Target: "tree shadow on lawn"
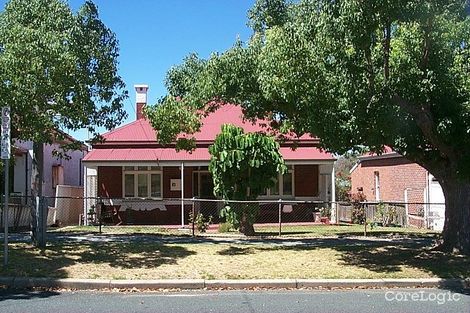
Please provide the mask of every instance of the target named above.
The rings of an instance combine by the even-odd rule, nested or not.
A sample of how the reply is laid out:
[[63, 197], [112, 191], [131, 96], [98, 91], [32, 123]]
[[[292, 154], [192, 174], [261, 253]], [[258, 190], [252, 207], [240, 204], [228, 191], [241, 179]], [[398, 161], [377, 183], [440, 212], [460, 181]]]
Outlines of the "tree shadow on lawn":
[[7, 270], [3, 269], [0, 273], [3, 276], [14, 276], [66, 278], [70, 275], [66, 272], [66, 268], [76, 264], [93, 264], [97, 266], [101, 264], [107, 264], [114, 268], [132, 269], [151, 268], [155, 268], [165, 264], [176, 264], [178, 260], [196, 253], [183, 247], [174, 245], [170, 246], [159, 243], [136, 243], [132, 244], [120, 242], [92, 243], [88, 242], [72, 243], [68, 243], [51, 245], [41, 252], [31, 246], [26, 247], [22, 245], [10, 247], [10, 264]]
[[403, 266], [428, 272], [430, 276], [434, 276], [442, 278], [466, 278], [470, 277], [470, 256], [464, 256], [449, 254], [431, 250], [432, 247], [429, 240], [416, 240], [410, 239], [394, 241], [379, 241], [359, 239], [321, 238], [317, 239], [303, 240], [294, 245], [251, 245], [248, 247], [240, 247], [238, 244], [217, 252], [221, 255], [246, 255], [269, 250], [311, 251], [325, 248], [329, 248], [339, 252], [339, 261], [347, 265], [363, 268], [375, 272], [388, 274], [401, 272]]
[[401, 266], [405, 266], [424, 270], [438, 277], [445, 278], [466, 278], [470, 276], [470, 256], [464, 256], [454, 255], [432, 250], [430, 246], [422, 246], [410, 243], [405, 243], [392, 245], [382, 244], [384, 245], [363, 247], [357, 246], [338, 246], [333, 248], [341, 253], [341, 259], [345, 264], [365, 268], [375, 272], [386, 273], [401, 272]]
[[[322, 237], [334, 236], [339, 238], [356, 237], [360, 237], [364, 236], [363, 230], [353, 231], [348, 230], [344, 230], [324, 231], [323, 232], [303, 230], [301, 231], [296, 230], [292, 230], [282, 231], [281, 235], [287, 236], [291, 236], [295, 235], [308, 237], [313, 238], [316, 236], [321, 238]], [[378, 238], [401, 238], [406, 239], [423, 238], [436, 239], [440, 236], [438, 233], [410, 232], [403, 232], [390, 230], [370, 231], [370, 229], [367, 233], [369, 237]], [[269, 231], [257, 230], [254, 237], [275, 237], [279, 236], [279, 232]]]
[[265, 251], [276, 250], [271, 248], [261, 246], [240, 247], [231, 246], [227, 248], [219, 251], [216, 253], [223, 256], [241, 255], [245, 255], [254, 254], [258, 252]]

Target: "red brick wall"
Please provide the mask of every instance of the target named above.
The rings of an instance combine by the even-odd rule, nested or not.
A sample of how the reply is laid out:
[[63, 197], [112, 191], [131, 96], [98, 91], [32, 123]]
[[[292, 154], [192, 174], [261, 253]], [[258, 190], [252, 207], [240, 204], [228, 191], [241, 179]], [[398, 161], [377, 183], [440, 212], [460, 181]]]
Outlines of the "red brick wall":
[[[163, 167], [163, 198], [181, 198], [181, 191], [170, 191], [170, 179], [181, 179], [180, 167]], [[193, 167], [184, 167], [184, 192], [185, 198], [192, 198], [192, 177]]]
[[[318, 188], [319, 174], [318, 165], [296, 165], [294, 172], [294, 188], [295, 196], [304, 197], [311, 197], [318, 196]], [[98, 169], [98, 195], [101, 197], [122, 197], [122, 167], [100, 166]], [[163, 198], [181, 198], [181, 191], [170, 191], [170, 179], [180, 179], [180, 167], [163, 167]], [[193, 167], [184, 167], [184, 181], [185, 197], [190, 198], [193, 196], [192, 191], [192, 179]]]
[[122, 191], [122, 167], [118, 166], [114, 167], [110, 166], [99, 166], [98, 169], [98, 197], [114, 197], [119, 198], [123, 196]]
[[295, 196], [302, 197], [313, 197], [318, 196], [319, 188], [318, 189], [319, 175], [319, 170], [318, 165], [295, 165], [294, 172]]
[[[351, 174], [351, 182], [352, 186], [351, 190], [353, 193], [357, 192], [357, 188], [362, 187], [364, 193], [369, 201], [375, 201], [375, 194], [374, 171], [379, 172], [380, 200], [387, 201], [404, 201], [404, 190], [407, 188], [411, 189], [409, 192], [409, 201], [423, 202], [424, 198], [424, 190], [426, 186], [426, 170], [418, 165], [407, 160], [401, 157], [393, 158], [373, 160], [363, 160]], [[418, 193], [419, 197], [415, 196]]]

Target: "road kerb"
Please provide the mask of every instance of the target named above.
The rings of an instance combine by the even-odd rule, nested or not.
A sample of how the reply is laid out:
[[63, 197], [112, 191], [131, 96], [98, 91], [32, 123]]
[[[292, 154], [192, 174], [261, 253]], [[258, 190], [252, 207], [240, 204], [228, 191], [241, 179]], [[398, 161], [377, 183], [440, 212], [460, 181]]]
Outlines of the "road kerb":
[[176, 279], [172, 280], [110, 280], [110, 288], [125, 289], [130, 289], [134, 288], [139, 289], [203, 289], [205, 284], [204, 279]]
[[384, 286], [384, 282], [380, 279], [297, 279], [297, 288], [357, 288], [364, 287], [373, 288], [380, 288]]
[[110, 280], [100, 279], [58, 279], [53, 281], [56, 285], [55, 287], [59, 288], [76, 289], [80, 290], [95, 289], [110, 289]]
[[297, 288], [297, 281], [294, 279], [257, 279], [253, 280], [205, 280], [205, 287], [210, 289], [221, 288], [241, 289], [250, 288], [288, 288], [292, 289]]
[[445, 279], [439, 278], [417, 279], [408, 279], [381, 279], [384, 283], [384, 287], [408, 287], [412, 286], [430, 288], [434, 287], [449, 288], [469, 288], [465, 280], [459, 279]]
[[297, 289], [298, 288], [416, 288], [420, 287], [429, 288], [470, 288], [470, 279], [443, 279], [439, 278], [419, 279], [258, 279], [236, 280], [214, 280], [192, 279], [135, 280], [117, 280], [95, 279], [76, 279], [68, 278], [64, 279], [48, 278], [20, 277], [0, 277], [0, 286], [22, 289], [29, 288], [59, 288], [85, 290], [108, 289], [166, 289], [239, 289], [262, 288]]

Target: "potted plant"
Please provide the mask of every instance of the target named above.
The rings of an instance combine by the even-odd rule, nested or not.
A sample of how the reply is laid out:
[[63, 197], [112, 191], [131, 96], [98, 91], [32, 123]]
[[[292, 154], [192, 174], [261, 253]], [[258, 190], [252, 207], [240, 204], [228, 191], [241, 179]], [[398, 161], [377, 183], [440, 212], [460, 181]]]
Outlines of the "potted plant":
[[331, 208], [329, 207], [322, 207], [320, 210], [320, 221], [325, 224], [330, 224]]

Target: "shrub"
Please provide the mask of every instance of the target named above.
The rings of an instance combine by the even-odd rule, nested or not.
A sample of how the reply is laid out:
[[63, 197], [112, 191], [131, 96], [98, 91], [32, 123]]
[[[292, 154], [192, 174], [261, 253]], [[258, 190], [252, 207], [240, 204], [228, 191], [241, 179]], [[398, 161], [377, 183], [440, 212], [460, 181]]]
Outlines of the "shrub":
[[192, 212], [190, 212], [189, 219], [190, 224], [192, 224], [194, 223], [197, 230], [202, 233], [206, 232], [212, 222], [212, 216], [210, 216], [206, 219], [203, 214], [199, 213], [194, 217]]
[[396, 209], [394, 206], [390, 206], [381, 202], [377, 205], [377, 209], [376, 213], [379, 221], [384, 226], [388, 226], [392, 224], [397, 218], [398, 214]]
[[351, 199], [350, 199], [352, 206], [352, 213], [351, 217], [352, 223], [357, 224], [364, 224], [366, 216], [365, 215], [365, 208], [363, 204], [361, 203], [366, 200], [366, 196], [361, 192], [351, 194]]
[[321, 207], [320, 210], [320, 216], [322, 217], [326, 217], [331, 218], [331, 208], [329, 207]]

